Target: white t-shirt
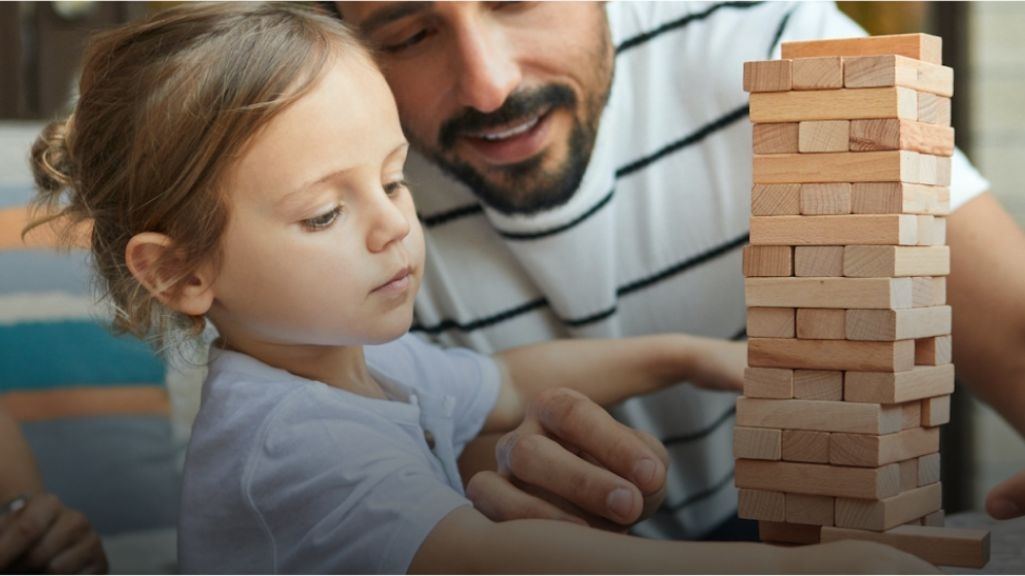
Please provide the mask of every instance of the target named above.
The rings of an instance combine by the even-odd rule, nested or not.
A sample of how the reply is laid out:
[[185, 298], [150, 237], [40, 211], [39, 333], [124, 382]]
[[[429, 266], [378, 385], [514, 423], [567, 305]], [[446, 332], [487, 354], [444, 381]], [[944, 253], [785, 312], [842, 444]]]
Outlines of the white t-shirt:
[[[830, 3], [785, 3], [609, 2], [606, 7], [616, 48], [614, 82], [590, 163], [577, 193], [564, 205], [529, 217], [504, 215], [482, 206], [467, 189], [416, 155], [406, 167], [427, 237], [427, 264], [413, 331], [449, 345], [463, 345], [487, 353], [533, 342], [569, 337], [615, 337], [664, 332], [681, 332], [723, 338], [743, 338], [745, 326], [741, 249], [747, 242], [750, 213], [752, 145], [746, 93], [742, 89], [743, 61], [779, 58], [779, 41], [864, 35]], [[735, 396], [680, 386], [625, 403], [613, 413], [628, 424], [651, 432], [666, 444], [672, 459], [664, 507], [637, 530], [641, 535], [681, 538], [699, 537], [734, 513], [732, 434]], [[956, 208], [988, 185], [958, 152], [953, 165], [952, 203]]]
[[466, 350], [444, 351], [407, 335], [391, 343], [364, 348], [368, 367], [396, 401], [370, 399], [275, 369], [243, 354], [212, 349], [211, 364], [187, 453], [179, 530], [179, 558], [183, 573], [404, 573], [424, 538], [440, 519], [456, 507], [467, 505], [455, 460], [467, 442], [476, 436], [496, 400], [501, 376], [491, 359]]

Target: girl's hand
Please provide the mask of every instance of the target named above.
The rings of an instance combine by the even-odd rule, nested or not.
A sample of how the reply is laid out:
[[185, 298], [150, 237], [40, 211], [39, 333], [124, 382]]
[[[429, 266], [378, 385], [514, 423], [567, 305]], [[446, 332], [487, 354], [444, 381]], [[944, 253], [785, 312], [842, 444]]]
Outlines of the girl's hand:
[[747, 365], [747, 343], [692, 336], [684, 336], [688, 341], [685, 345], [691, 358], [693, 373], [689, 380], [693, 384], [705, 389], [742, 392], [744, 380], [744, 371]]

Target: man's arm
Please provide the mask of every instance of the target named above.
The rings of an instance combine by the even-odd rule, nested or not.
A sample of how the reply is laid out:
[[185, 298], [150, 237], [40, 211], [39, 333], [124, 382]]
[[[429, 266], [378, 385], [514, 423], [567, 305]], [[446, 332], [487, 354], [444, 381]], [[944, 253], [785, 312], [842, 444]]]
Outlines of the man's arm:
[[[745, 344], [681, 335], [663, 335], [619, 340], [554, 342], [510, 350], [499, 355], [509, 381], [519, 385], [503, 390], [491, 427], [501, 431], [518, 422], [516, 429], [502, 437], [485, 434], [468, 446], [459, 460], [463, 478], [470, 480], [466, 492], [476, 506], [492, 519], [539, 518], [585, 521], [591, 525], [620, 530], [653, 513], [662, 502], [668, 455], [659, 441], [647, 434], [622, 425], [599, 406], [572, 387], [607, 405], [686, 379], [710, 388], [740, 390], [746, 355]], [[523, 405], [529, 401], [531, 406], [524, 416]]]
[[54, 495], [45, 493], [41, 477], [30, 449], [25, 440], [17, 423], [0, 407], [0, 460], [3, 464], [3, 473], [0, 477], [0, 504], [23, 495], [28, 499], [20, 500], [18, 507], [0, 515], [0, 572], [105, 573], [109, 567], [99, 537], [81, 512], [67, 508]]
[[[1025, 235], [992, 194], [986, 193], [975, 198], [952, 213], [948, 220], [947, 240], [951, 250], [951, 273], [947, 280], [948, 302], [953, 308], [953, 343], [954, 361], [958, 375], [978, 397], [991, 406], [1021, 434], [1025, 434]], [[987, 500], [987, 509], [999, 518], [1025, 514], [1025, 473], [994, 489]]]
[[42, 480], [31, 451], [24, 439], [19, 426], [4, 410], [0, 407], [0, 462], [4, 462], [4, 473], [0, 477], [0, 503], [6, 502], [20, 495], [41, 491], [43, 487]]

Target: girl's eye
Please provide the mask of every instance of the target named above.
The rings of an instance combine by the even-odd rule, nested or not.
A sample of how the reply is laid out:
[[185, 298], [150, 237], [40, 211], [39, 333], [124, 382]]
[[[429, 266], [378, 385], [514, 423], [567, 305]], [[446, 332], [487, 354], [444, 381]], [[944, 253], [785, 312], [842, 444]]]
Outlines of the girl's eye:
[[315, 231], [325, 229], [335, 222], [341, 211], [341, 206], [336, 206], [331, 210], [318, 216], [301, 221], [301, 225], [308, 230]]
[[408, 182], [402, 179], [387, 183], [384, 187], [385, 191], [389, 196], [393, 196], [404, 190], [408, 190], [409, 188]]

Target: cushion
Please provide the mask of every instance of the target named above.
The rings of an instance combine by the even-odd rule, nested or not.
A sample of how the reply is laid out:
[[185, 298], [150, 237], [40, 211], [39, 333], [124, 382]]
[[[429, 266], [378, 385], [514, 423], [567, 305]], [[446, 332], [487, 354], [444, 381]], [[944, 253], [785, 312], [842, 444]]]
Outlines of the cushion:
[[25, 159], [39, 126], [0, 127], [0, 231], [0, 405], [20, 423], [42, 473], [44, 484], [68, 505], [84, 512], [102, 535], [175, 526], [177, 519], [179, 465], [171, 428], [166, 365], [146, 343], [130, 336], [115, 336], [107, 329], [111, 315], [107, 307], [96, 303], [87, 251], [83, 245], [70, 250], [56, 250], [53, 234], [43, 228], [35, 231], [23, 242], [19, 234], [27, 218], [26, 206], [33, 193], [28, 166], [12, 164], [12, 156]]

